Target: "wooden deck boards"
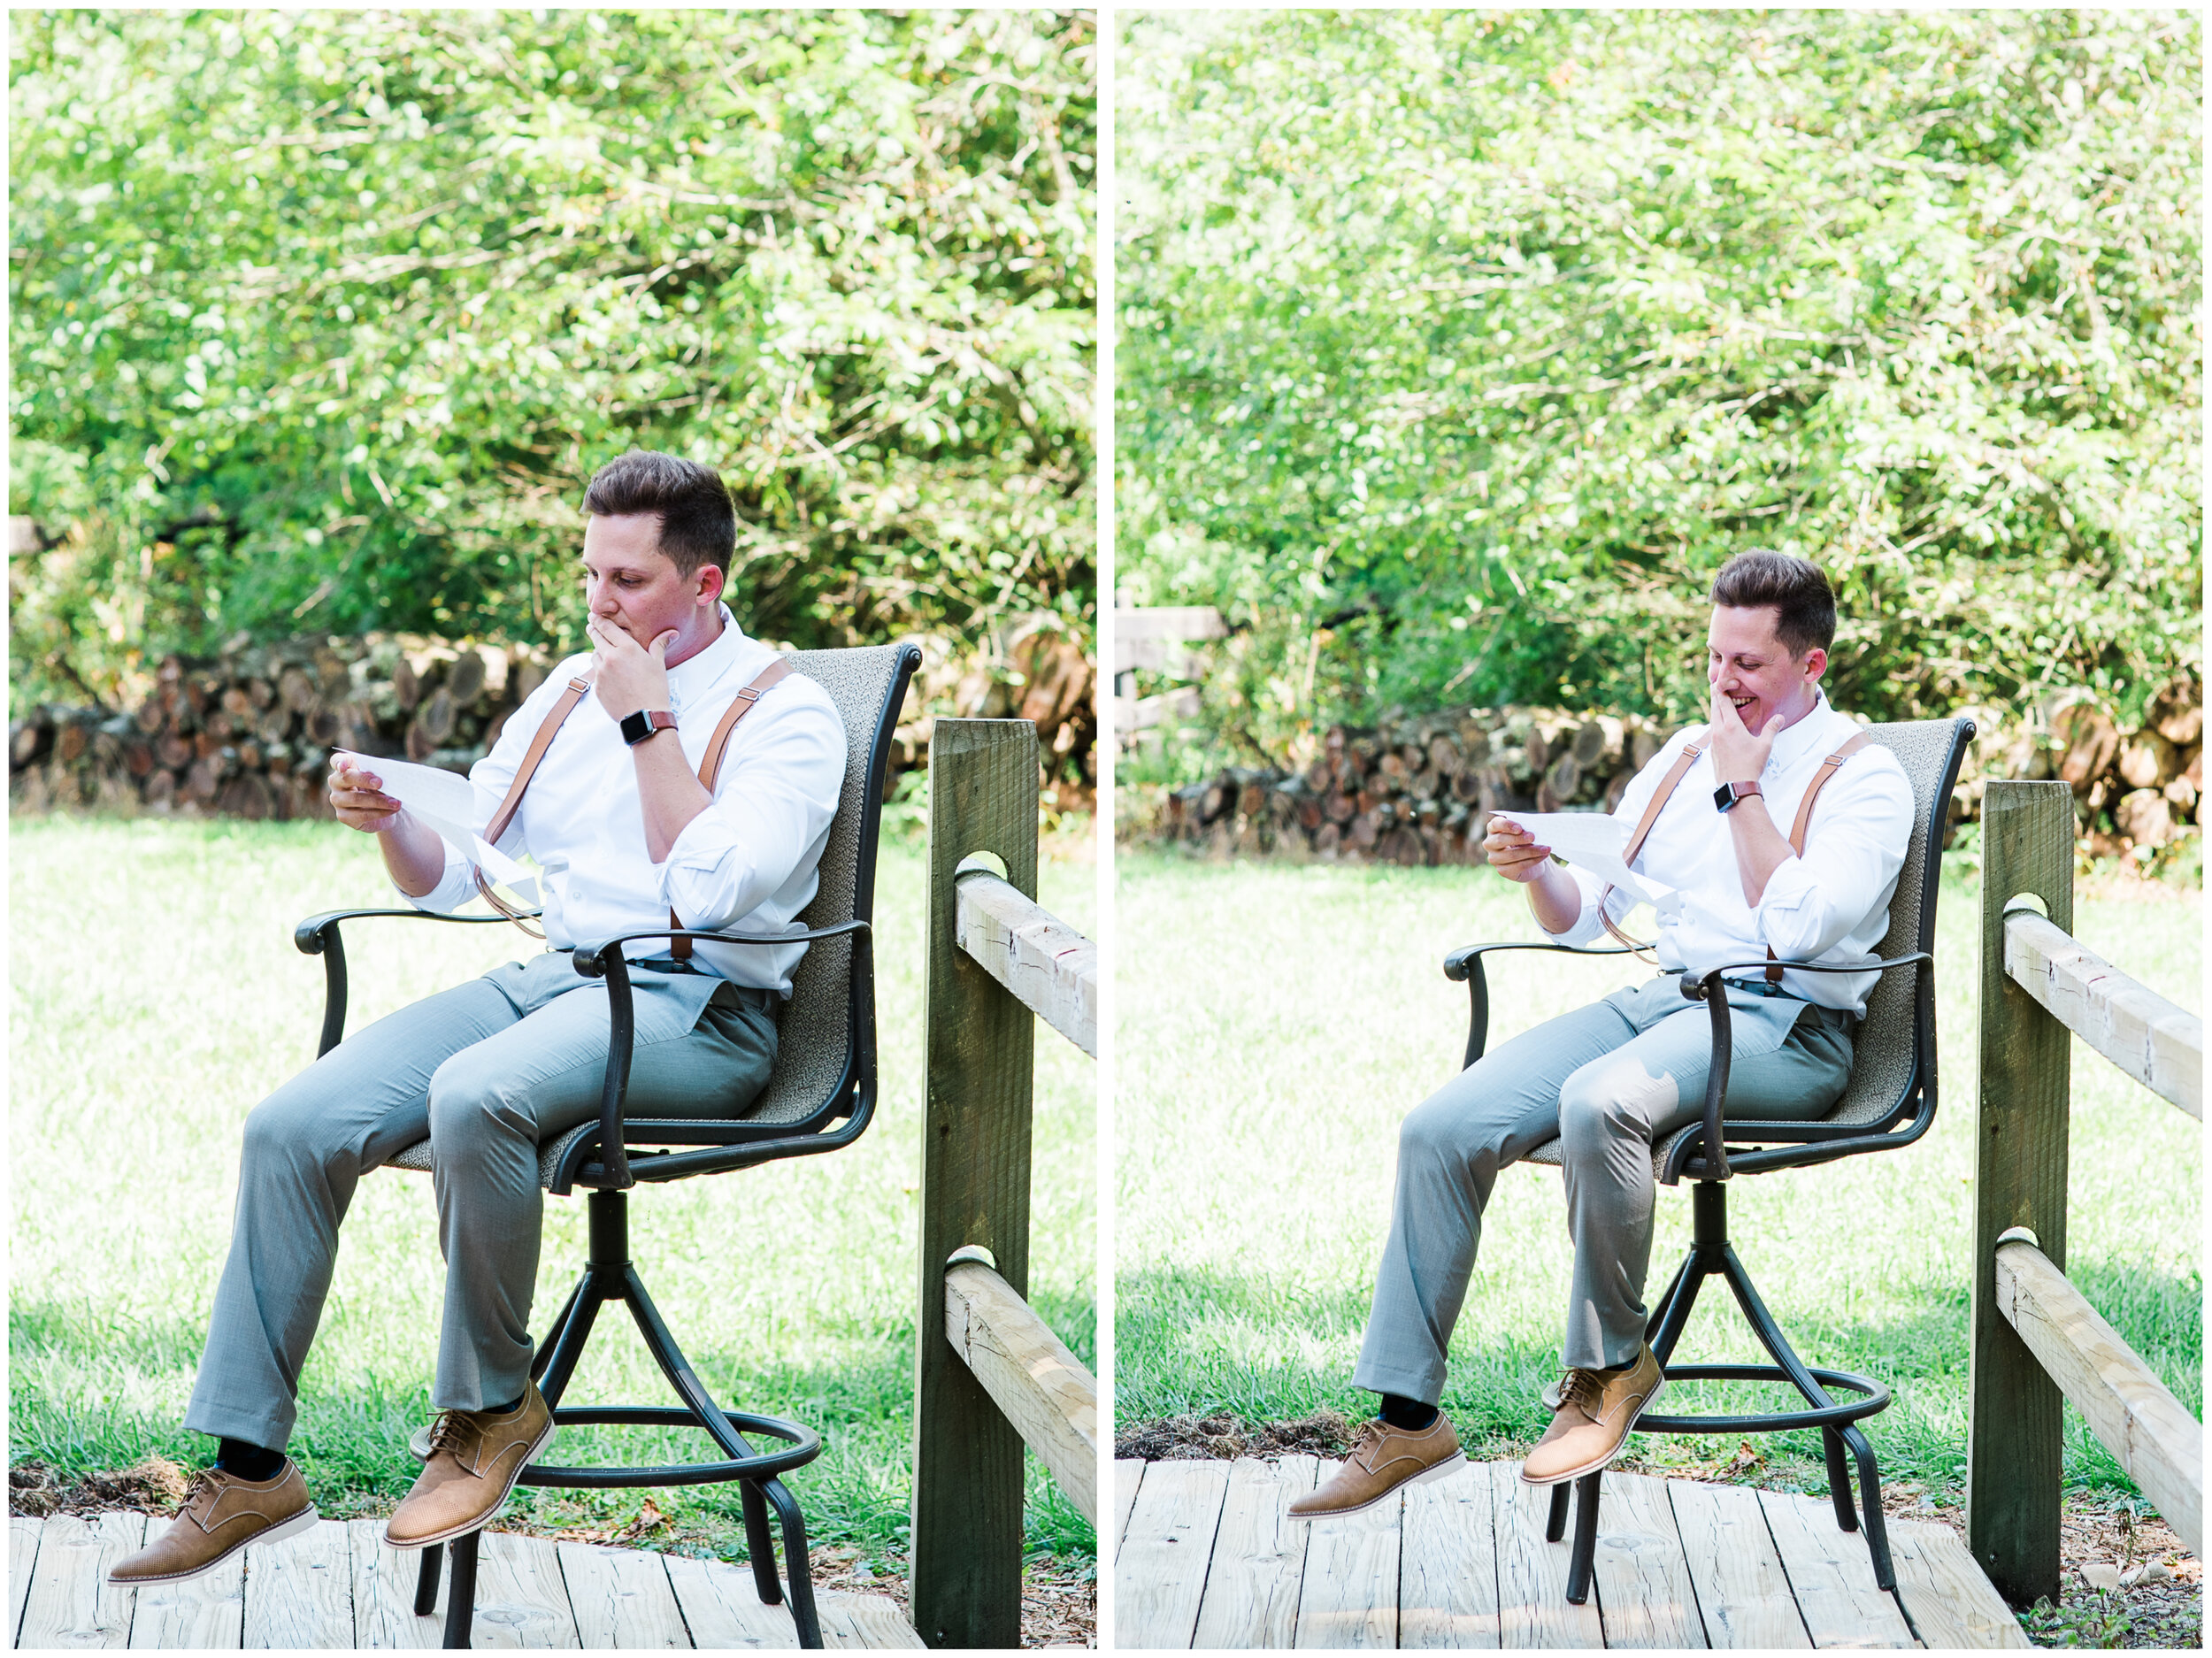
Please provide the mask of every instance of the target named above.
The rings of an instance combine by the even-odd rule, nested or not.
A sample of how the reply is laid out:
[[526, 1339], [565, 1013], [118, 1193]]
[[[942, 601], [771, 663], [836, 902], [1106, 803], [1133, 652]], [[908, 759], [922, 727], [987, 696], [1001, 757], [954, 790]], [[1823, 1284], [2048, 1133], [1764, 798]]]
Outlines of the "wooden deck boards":
[[[411, 1608], [420, 1556], [386, 1548], [378, 1521], [323, 1522], [311, 1531], [265, 1548], [249, 1548], [219, 1570], [188, 1583], [118, 1592], [104, 1581], [109, 1567], [142, 1546], [150, 1524], [143, 1515], [112, 1513], [92, 1517], [11, 1518], [10, 1570], [12, 1645], [19, 1648], [268, 1649], [304, 1650], [439, 1648], [448, 1572], [436, 1613], [418, 1618]], [[761, 1603], [749, 1567], [488, 1531], [480, 1555], [473, 1645], [482, 1649], [796, 1649], [796, 1631], [787, 1608]], [[817, 1593], [825, 1643], [830, 1648], [920, 1647], [921, 1643], [887, 1596]]]
[[[1877, 1590], [1863, 1537], [1839, 1531], [1827, 1501], [1622, 1473], [1606, 1478], [1592, 1597], [1579, 1608], [1565, 1601], [1569, 1543], [1544, 1541], [1548, 1493], [1522, 1485], [1517, 1463], [1475, 1464], [1344, 1520], [1302, 1524], [1286, 1519], [1287, 1503], [1333, 1472], [1333, 1463], [1294, 1456], [1279, 1461], [1120, 1462], [1116, 1467], [1115, 1588], [1118, 1645], [1125, 1648], [1698, 1648], [1907, 1647], [1918, 1646], [1892, 1596]], [[1903, 1596], [1924, 1641], [1938, 1650], [2029, 1646], [2020, 1626], [1948, 1526], [1891, 1521], [1888, 1534]]]

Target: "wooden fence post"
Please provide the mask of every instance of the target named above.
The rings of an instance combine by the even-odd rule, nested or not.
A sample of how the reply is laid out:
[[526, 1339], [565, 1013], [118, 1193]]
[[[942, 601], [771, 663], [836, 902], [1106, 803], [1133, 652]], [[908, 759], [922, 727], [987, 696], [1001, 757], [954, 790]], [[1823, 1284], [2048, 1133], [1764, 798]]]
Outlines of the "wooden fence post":
[[2062, 1393], [1999, 1309], [1995, 1282], [1997, 1242], [2008, 1227], [2030, 1228], [2049, 1261], [2062, 1269], [2065, 1260], [2071, 1033], [2005, 974], [2004, 907], [2024, 893], [2039, 898], [2054, 925], [2070, 933], [2076, 826], [2071, 791], [2064, 782], [1990, 781], [1983, 810], [1978, 1102], [1970, 1327], [1968, 1521], [1970, 1548], [1994, 1586], [2016, 1607], [2059, 1597], [2060, 1496], [2062, 1483]]
[[939, 719], [932, 731], [926, 1014], [927, 1058], [917, 1317], [916, 1456], [910, 1558], [912, 1623], [926, 1646], [1007, 1649], [1019, 1646], [1025, 1444], [945, 1336], [946, 1262], [956, 1249], [974, 1244], [991, 1251], [1000, 1278], [1025, 1297], [1029, 1230], [1033, 1015], [956, 945], [955, 868], [964, 856], [988, 852], [1003, 861], [1008, 882], [1033, 901], [1037, 891], [1038, 753], [1033, 725], [1025, 720]]

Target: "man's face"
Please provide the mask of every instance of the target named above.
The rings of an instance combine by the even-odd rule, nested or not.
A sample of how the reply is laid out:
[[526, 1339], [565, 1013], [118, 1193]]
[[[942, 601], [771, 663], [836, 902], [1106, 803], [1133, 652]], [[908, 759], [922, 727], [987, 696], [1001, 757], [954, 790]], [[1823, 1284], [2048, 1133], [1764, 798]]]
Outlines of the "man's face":
[[1734, 704], [1746, 726], [1755, 734], [1778, 713], [1791, 724], [1815, 706], [1815, 687], [1826, 665], [1827, 653], [1817, 646], [1793, 659], [1775, 633], [1779, 612], [1772, 606], [1741, 608], [1716, 606], [1709, 632], [1708, 684]]
[[587, 522], [582, 551], [586, 605], [590, 613], [625, 632], [643, 649], [672, 628], [680, 635], [666, 653], [672, 661], [703, 645], [712, 633], [722, 583], [721, 570], [705, 563], [687, 580], [672, 559], [660, 549], [658, 516], [644, 514], [619, 517], [593, 516]]

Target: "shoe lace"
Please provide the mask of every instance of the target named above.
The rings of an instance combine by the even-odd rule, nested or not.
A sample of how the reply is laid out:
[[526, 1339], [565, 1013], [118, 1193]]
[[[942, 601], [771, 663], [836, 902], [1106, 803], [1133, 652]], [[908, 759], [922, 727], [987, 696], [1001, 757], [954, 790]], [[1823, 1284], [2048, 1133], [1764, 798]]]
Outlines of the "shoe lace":
[[1595, 1417], [1601, 1404], [1604, 1384], [1598, 1372], [1581, 1369], [1570, 1369], [1561, 1388], [1562, 1409], [1571, 1403], [1586, 1415]]
[[1379, 1447], [1385, 1436], [1386, 1429], [1380, 1422], [1371, 1420], [1363, 1424], [1348, 1455], [1347, 1461], [1358, 1462], [1364, 1467], [1364, 1457], [1367, 1453]]
[[465, 1447], [467, 1437], [465, 1422], [462, 1419], [468, 1414], [457, 1409], [442, 1409], [434, 1422], [428, 1442], [428, 1450], [434, 1455], [441, 1450], [452, 1450], [458, 1454]]
[[218, 1470], [211, 1468], [195, 1472], [184, 1500], [178, 1509], [178, 1517], [196, 1516], [211, 1508], [221, 1494], [222, 1482], [214, 1477]]

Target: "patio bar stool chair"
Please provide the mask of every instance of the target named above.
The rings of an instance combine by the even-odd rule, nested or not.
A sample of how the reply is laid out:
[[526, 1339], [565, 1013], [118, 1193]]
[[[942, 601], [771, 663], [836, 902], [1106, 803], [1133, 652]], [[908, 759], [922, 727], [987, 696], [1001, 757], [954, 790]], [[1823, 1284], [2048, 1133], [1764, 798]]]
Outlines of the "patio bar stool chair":
[[[1865, 734], [1898, 757], [1915, 791], [1915, 823], [1874, 968], [1836, 968], [1786, 961], [1793, 971], [1880, 972], [1856, 1034], [1846, 1089], [1825, 1118], [1806, 1123], [1727, 1121], [1724, 1116], [1732, 1038], [1723, 976], [1765, 970], [1766, 961], [1727, 963], [1682, 982], [1683, 994], [1709, 1009], [1714, 1044], [1703, 1117], [1653, 1146], [1655, 1177], [1670, 1185], [1693, 1180], [1693, 1244], [1648, 1319], [1647, 1339], [1668, 1379], [1787, 1383], [1805, 1399], [1802, 1409], [1699, 1416], [1644, 1414], [1635, 1431], [1667, 1433], [1770, 1433], [1817, 1428], [1822, 1434], [1833, 1507], [1841, 1530], [1858, 1530], [1845, 1452], [1856, 1464], [1866, 1537], [1879, 1587], [1895, 1594], [1896, 1580], [1884, 1524], [1876, 1456], [1858, 1423], [1888, 1405], [1890, 1390], [1872, 1378], [1808, 1365], [1796, 1354], [1760, 1297], [1726, 1235], [1726, 1182], [1735, 1176], [1804, 1166], [1910, 1145], [1927, 1132], [1938, 1106], [1933, 945], [1940, 855], [1952, 793], [1974, 723], [1962, 718], [1870, 725]], [[1714, 1276], [1724, 1279], [1773, 1365], [1674, 1364], [1671, 1359], [1701, 1285]], [[1552, 1487], [1547, 1539], [1563, 1539], [1571, 1485], [1578, 1499], [1566, 1599], [1584, 1605], [1593, 1579], [1601, 1470]], [[1515, 942], [1463, 947], [1445, 958], [1446, 977], [1469, 984], [1471, 1019], [1464, 1063], [1471, 1066], [1485, 1052], [1489, 1004], [1482, 956], [1506, 949], [1540, 949], [1588, 956], [1629, 954], [1628, 950]], [[1526, 1161], [1559, 1165], [1560, 1142], [1554, 1138]]]
[[[779, 1477], [819, 1455], [819, 1435], [801, 1424], [718, 1406], [660, 1317], [629, 1255], [628, 1188], [841, 1149], [867, 1129], [878, 1094], [871, 923], [878, 833], [893, 731], [921, 652], [905, 644], [792, 653], [791, 666], [828, 692], [845, 725], [849, 750], [841, 794], [818, 867], [818, 890], [792, 933], [772, 936], [654, 928], [575, 950], [577, 971], [607, 980], [611, 1036], [601, 1117], [541, 1144], [540, 1183], [556, 1195], [588, 1188], [588, 1255], [580, 1278], [536, 1349], [531, 1370], [557, 1424], [695, 1427], [714, 1440], [720, 1460], [645, 1467], [526, 1465], [519, 1485], [602, 1489], [740, 1481], [748, 1551], [762, 1601], [783, 1602], [767, 1512], [773, 1508], [782, 1532], [791, 1610], [803, 1647], [820, 1648], [802, 1511]], [[778, 1051], [766, 1086], [744, 1116], [721, 1119], [626, 1118], [623, 1109], [635, 1026], [624, 942], [675, 937], [729, 943], [810, 940], [780, 1016]], [[560, 1404], [603, 1303], [624, 1303], [681, 1406], [564, 1407]], [[495, 925], [505, 917], [377, 909], [311, 916], [295, 930], [299, 949], [325, 958], [327, 995], [319, 1056], [342, 1039], [348, 989], [340, 924], [370, 917]], [[448, 1649], [470, 1646], [480, 1531], [455, 1539], [443, 1640]], [[442, 1545], [423, 1548], [415, 1611], [426, 1616], [434, 1608]], [[396, 1155], [388, 1166], [426, 1173], [432, 1166], [427, 1139]], [[413, 1437], [416, 1455], [427, 1458], [428, 1428]], [[748, 1434], [777, 1442], [757, 1450]]]

